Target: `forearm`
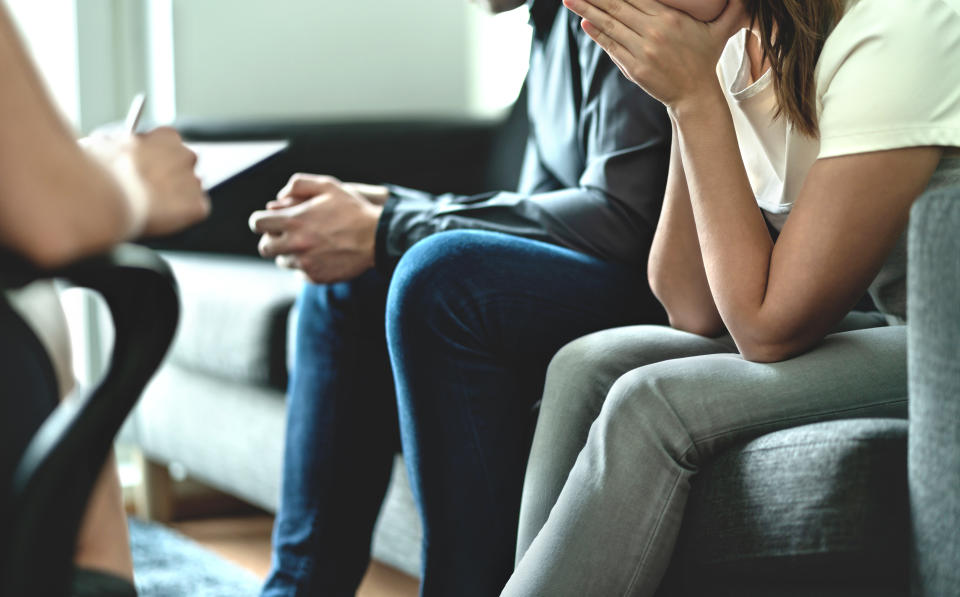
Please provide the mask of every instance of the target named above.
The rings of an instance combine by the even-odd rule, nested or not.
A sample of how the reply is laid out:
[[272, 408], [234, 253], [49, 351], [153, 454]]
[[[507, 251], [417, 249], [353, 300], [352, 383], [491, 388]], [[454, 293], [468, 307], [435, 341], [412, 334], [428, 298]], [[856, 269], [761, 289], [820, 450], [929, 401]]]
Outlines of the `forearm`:
[[0, 185], [2, 233], [4, 241], [40, 265], [51, 267], [71, 261], [81, 256], [100, 251], [135, 235], [142, 222], [142, 217], [130, 202], [119, 183], [110, 172], [77, 150], [75, 155], [55, 156], [53, 150], [36, 164], [24, 164], [24, 169], [14, 174], [3, 168], [6, 181]]
[[681, 151], [706, 278], [720, 316], [745, 356], [763, 359], [764, 347], [780, 334], [775, 323], [766, 321], [765, 298], [769, 275], [773, 243], [747, 177], [728, 106], [717, 84], [712, 93], [702, 94], [685, 104], [675, 107]]
[[648, 267], [648, 277], [652, 291], [667, 311], [672, 327], [706, 336], [716, 336], [722, 331], [723, 323], [718, 312], [706, 277], [677, 135], [676, 123], [674, 121], [669, 173], [663, 208], [651, 249]]
[[135, 230], [134, 211], [113, 175], [80, 149], [70, 130], [53, 107], [25, 51], [5, 10], [0, 10], [0, 68], [5, 74], [5, 90], [0, 96], [0, 150], [4, 156], [0, 163], [0, 231], [3, 241], [42, 265], [54, 265], [117, 242]]

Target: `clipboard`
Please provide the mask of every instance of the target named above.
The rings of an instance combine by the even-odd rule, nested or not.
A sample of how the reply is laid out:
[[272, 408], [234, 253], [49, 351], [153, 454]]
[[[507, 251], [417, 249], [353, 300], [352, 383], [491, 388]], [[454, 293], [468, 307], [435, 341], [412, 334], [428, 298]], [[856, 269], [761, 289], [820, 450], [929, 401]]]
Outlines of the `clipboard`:
[[286, 149], [290, 145], [288, 140], [270, 140], [269, 141], [189, 142], [184, 144], [198, 155], [196, 172], [202, 183], [204, 190], [208, 192]]

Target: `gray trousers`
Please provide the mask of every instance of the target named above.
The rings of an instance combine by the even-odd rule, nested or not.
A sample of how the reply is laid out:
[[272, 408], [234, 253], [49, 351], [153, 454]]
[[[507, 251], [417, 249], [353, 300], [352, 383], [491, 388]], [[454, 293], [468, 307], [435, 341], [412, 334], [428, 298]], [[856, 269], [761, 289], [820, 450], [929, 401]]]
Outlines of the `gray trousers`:
[[729, 337], [710, 339], [664, 327], [644, 326], [606, 330], [574, 341], [559, 352], [550, 365], [523, 491], [516, 569], [502, 596], [589, 597], [653, 596], [670, 562], [692, 480], [701, 465], [726, 447], [775, 430], [828, 419], [906, 415], [906, 326], [887, 327], [879, 314], [853, 313], [820, 345], [804, 355], [776, 364], [756, 364], [741, 358]]

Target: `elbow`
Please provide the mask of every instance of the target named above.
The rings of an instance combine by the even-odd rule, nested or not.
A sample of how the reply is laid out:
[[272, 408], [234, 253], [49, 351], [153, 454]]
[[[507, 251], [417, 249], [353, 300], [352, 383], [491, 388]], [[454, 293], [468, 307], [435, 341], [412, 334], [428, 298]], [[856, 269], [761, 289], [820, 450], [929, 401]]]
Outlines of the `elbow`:
[[749, 362], [758, 363], [775, 363], [787, 360], [797, 353], [785, 345], [779, 344], [767, 344], [751, 343], [749, 344], [738, 345], [742, 357]]
[[701, 297], [699, 301], [693, 300], [693, 294], [687, 290], [674, 288], [675, 279], [664, 275], [663, 269], [657, 267], [651, 262], [648, 271], [648, 282], [652, 292], [667, 313], [669, 324], [674, 329], [706, 337], [717, 337], [724, 333], [725, 326], [714, 305], [710, 296]]
[[748, 361], [758, 363], [774, 363], [787, 360], [805, 352], [811, 348], [817, 342], [811, 338], [789, 334], [757, 334], [747, 335], [731, 330], [735, 341], [742, 357]]
[[71, 230], [66, 226], [49, 226], [42, 229], [34, 229], [30, 235], [14, 245], [24, 257], [40, 269], [51, 270], [64, 266], [82, 257], [104, 251], [114, 245], [113, 238], [105, 235], [84, 235], [75, 230]]
[[42, 235], [35, 237], [41, 242], [21, 243], [20, 248], [25, 258], [42, 270], [53, 270], [65, 265], [72, 261], [78, 252], [74, 250], [72, 244], [59, 239], [54, 241], [41, 240]]
[[27, 160], [0, 183], [0, 236], [8, 246], [40, 268], [54, 269], [88, 255], [104, 251], [132, 235], [135, 217], [134, 207], [128, 199], [123, 181], [116, 168], [108, 168], [97, 158], [81, 150], [73, 142], [65, 144], [50, 142], [45, 151]]
[[43, 270], [51, 270], [66, 264], [77, 254], [72, 233], [64, 223], [53, 219], [48, 215], [33, 217], [29, 213], [26, 217], [22, 214], [9, 214], [17, 217], [0, 219], [0, 238], [4, 238], [4, 244], [35, 266]]
[[[72, 217], [65, 215], [58, 216], [48, 213], [35, 217], [25, 218], [18, 223], [16, 232], [8, 236], [11, 245], [36, 266], [46, 270], [56, 269], [83, 257], [106, 251], [125, 238], [132, 218], [124, 200], [109, 201], [110, 209], [91, 210], [97, 217]], [[73, 195], [79, 203], [86, 200], [87, 196], [81, 193]], [[98, 197], [102, 202], [110, 196], [102, 194]], [[109, 193], [111, 189], [107, 188], [101, 192]]]
[[668, 269], [661, 258], [661, 251], [655, 239], [654, 245], [651, 247], [647, 262], [647, 279], [650, 289], [662, 304], [663, 300], [662, 296], [670, 286], [672, 278], [667, 271]]
[[722, 335], [724, 331], [724, 326], [722, 321], [719, 317], [709, 313], [699, 312], [692, 310], [685, 312], [678, 313], [666, 308], [669, 320], [670, 326], [675, 329], [705, 337], [713, 338]]
[[689, 300], [691, 296], [687, 293], [671, 294], [667, 288], [656, 284], [652, 279], [650, 283], [652, 292], [663, 307], [667, 315], [669, 324], [673, 329], [711, 338], [718, 337], [724, 333], [725, 325], [712, 302], [702, 301], [698, 304]]
[[795, 312], [786, 313], [776, 310], [767, 310], [750, 317], [740, 317], [730, 322], [729, 331], [742, 357], [748, 361], [758, 363], [775, 363], [788, 360], [809, 351], [820, 343], [834, 324], [820, 318], [813, 320], [800, 316]]

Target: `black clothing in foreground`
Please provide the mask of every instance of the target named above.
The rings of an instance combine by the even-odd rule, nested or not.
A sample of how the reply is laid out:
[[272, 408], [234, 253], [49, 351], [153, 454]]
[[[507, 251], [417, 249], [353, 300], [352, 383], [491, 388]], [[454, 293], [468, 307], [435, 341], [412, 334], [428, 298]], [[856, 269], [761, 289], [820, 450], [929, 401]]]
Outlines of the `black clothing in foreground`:
[[59, 390], [55, 372], [46, 350], [27, 323], [13, 309], [0, 291], [0, 382], [3, 386], [0, 390], [0, 508], [6, 509], [6, 502], [16, 468], [34, 434], [59, 403]]

